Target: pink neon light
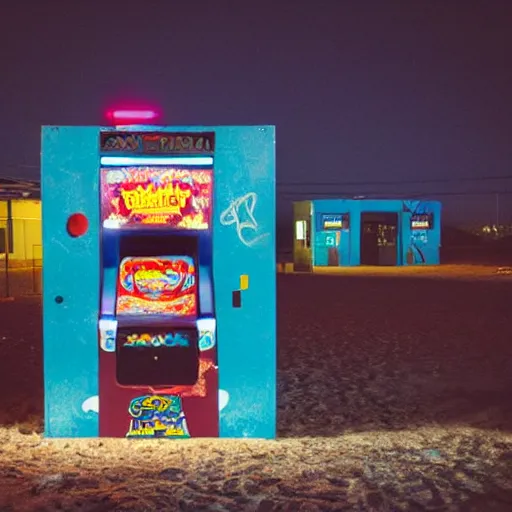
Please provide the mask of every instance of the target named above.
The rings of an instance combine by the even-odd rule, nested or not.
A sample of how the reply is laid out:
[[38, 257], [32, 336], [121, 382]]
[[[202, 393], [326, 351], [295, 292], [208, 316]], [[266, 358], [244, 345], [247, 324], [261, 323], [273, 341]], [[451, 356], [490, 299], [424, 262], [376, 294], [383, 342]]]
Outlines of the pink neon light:
[[111, 112], [111, 117], [115, 120], [119, 120], [123, 121], [130, 120], [128, 121], [143, 120], [151, 120], [156, 118], [158, 114], [154, 111], [148, 110], [116, 110]]

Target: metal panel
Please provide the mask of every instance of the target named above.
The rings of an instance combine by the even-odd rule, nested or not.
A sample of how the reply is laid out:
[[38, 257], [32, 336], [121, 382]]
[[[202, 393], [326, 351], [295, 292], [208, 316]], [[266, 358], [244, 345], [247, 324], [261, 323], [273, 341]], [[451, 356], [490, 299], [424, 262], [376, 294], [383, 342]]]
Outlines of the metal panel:
[[[99, 299], [99, 256], [98, 131], [98, 127], [44, 127], [42, 131], [42, 154], [41, 171], [42, 175], [43, 281], [43, 313], [45, 408], [45, 434], [50, 437], [93, 437], [98, 435], [98, 414], [92, 410], [88, 410], [98, 394], [98, 347], [97, 326]], [[69, 216], [77, 211], [85, 214], [89, 221], [88, 231], [84, 236], [73, 238], [67, 234], [67, 221]]]
[[[214, 229], [214, 281], [218, 330], [219, 388], [228, 394], [229, 401], [220, 416], [220, 437], [235, 437], [274, 438], [276, 433], [276, 273], [275, 244], [275, 131], [273, 127], [216, 127]], [[240, 293], [240, 308], [233, 307], [233, 292], [240, 291], [240, 275], [249, 275], [250, 287]]]

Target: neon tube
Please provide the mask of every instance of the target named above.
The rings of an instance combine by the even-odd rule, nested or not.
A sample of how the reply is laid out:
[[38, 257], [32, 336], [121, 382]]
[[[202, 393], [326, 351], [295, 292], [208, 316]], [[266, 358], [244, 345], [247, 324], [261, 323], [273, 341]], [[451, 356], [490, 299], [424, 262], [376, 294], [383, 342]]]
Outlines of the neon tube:
[[129, 121], [138, 120], [142, 121], [154, 119], [157, 117], [157, 113], [151, 110], [115, 110], [110, 113], [111, 117], [115, 120], [131, 120]]
[[102, 166], [121, 166], [144, 165], [174, 165], [197, 166], [208, 166], [213, 164], [213, 157], [128, 157], [104, 156], [99, 159]]

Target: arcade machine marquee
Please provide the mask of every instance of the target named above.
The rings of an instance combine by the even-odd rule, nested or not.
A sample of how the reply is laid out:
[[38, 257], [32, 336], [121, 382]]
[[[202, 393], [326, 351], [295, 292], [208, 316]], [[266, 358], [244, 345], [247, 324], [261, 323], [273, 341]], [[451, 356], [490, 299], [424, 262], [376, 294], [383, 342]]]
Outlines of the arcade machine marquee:
[[275, 332], [274, 127], [157, 127], [140, 125], [121, 127], [44, 127], [42, 156], [44, 265], [43, 270], [45, 384], [45, 435], [55, 437], [120, 437], [139, 438], [250, 437], [274, 438], [275, 434]]

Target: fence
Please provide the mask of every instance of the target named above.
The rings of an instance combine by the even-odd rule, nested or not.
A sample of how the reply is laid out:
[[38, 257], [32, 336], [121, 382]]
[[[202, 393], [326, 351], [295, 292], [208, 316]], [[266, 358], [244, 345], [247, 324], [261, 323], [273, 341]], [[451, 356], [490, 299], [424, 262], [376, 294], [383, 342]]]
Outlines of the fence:
[[5, 218], [0, 218], [0, 298], [7, 298], [41, 294], [42, 254], [42, 244], [41, 219], [15, 218], [9, 221]]

